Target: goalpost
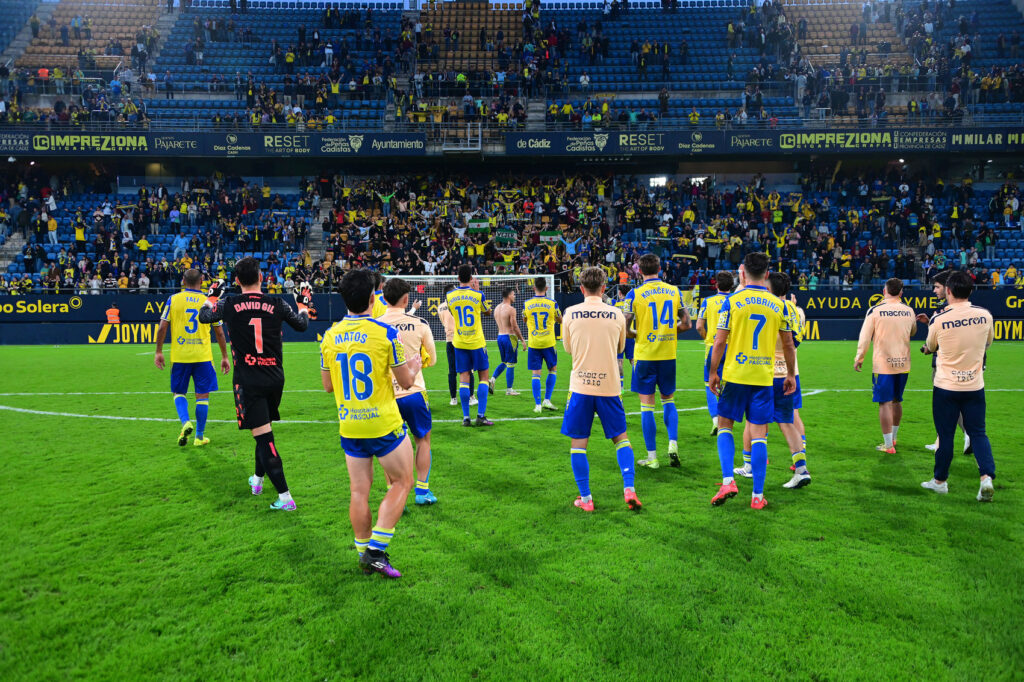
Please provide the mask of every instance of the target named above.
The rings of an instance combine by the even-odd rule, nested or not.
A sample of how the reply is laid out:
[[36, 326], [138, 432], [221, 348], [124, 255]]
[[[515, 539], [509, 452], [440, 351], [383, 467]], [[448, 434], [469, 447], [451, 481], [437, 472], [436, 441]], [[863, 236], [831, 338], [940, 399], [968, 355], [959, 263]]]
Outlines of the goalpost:
[[[445, 288], [450, 285], [459, 286], [458, 278], [453, 275], [394, 275], [409, 283], [412, 288], [410, 295], [410, 301], [421, 300], [422, 304], [416, 315], [427, 321], [437, 342], [442, 344], [445, 339], [444, 329], [438, 314], [438, 309], [445, 299]], [[503, 289], [510, 287], [517, 293], [514, 307], [520, 317], [520, 327], [525, 337], [526, 328], [521, 316], [525, 301], [534, 295], [534, 281], [539, 278], [547, 280], [547, 296], [554, 298], [555, 284], [553, 275], [479, 275], [480, 289], [488, 306], [492, 310], [501, 302]], [[482, 317], [482, 327], [486, 339], [492, 341], [497, 339], [497, 326], [492, 316], [488, 315]]]

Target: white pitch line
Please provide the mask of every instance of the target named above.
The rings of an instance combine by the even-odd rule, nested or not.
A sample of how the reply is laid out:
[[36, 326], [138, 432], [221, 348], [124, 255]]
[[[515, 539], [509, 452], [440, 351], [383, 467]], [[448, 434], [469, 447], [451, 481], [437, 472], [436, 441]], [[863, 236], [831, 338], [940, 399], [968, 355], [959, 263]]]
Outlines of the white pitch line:
[[[168, 418], [142, 417], [106, 415], [96, 415], [27, 409], [4, 405], [0, 405], [0, 410], [32, 415], [122, 421], [131, 421], [173, 423], [180, 423], [178, 419]], [[520, 417], [498, 418], [497, 423], [513, 421], [539, 421], [562, 420], [562, 415], [543, 417]], [[338, 424], [337, 420], [280, 420], [279, 424]], [[463, 419], [432, 419], [433, 423], [454, 424], [461, 424]], [[238, 423], [234, 420], [227, 420], [209, 419], [207, 423], [233, 424]], [[706, 407], [677, 408], [679, 412], [701, 411], [707, 408]], [[626, 416], [636, 416], [642, 414], [639, 412], [627, 412]]]

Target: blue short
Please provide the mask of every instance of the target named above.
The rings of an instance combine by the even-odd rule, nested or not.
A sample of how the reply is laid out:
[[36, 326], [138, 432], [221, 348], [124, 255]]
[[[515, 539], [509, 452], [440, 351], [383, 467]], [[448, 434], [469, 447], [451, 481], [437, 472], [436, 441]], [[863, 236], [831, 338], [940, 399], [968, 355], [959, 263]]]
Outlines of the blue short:
[[454, 348], [455, 358], [456, 372], [484, 371], [489, 369], [489, 360], [486, 348], [466, 349]]
[[[704, 381], [706, 385], [710, 382], [710, 360], [713, 347], [706, 347], [706, 354], [704, 366]], [[722, 376], [722, 368], [724, 364], [725, 353], [723, 353], [723, 361], [720, 361], [717, 371], [717, 375], [721, 380]]]
[[600, 419], [605, 437], [610, 439], [626, 432], [626, 418], [623, 404], [620, 396], [594, 396], [577, 393], [572, 393], [564, 414], [561, 433], [571, 438], [590, 438], [595, 412]]
[[205, 394], [218, 390], [218, 381], [216, 371], [212, 361], [191, 363], [172, 363], [170, 375], [172, 393], [182, 395], [187, 394], [191, 380], [194, 384], [195, 394]]
[[410, 432], [417, 438], [422, 438], [431, 432], [432, 424], [432, 415], [424, 392], [419, 392], [396, 399], [400, 413]]
[[507, 365], [516, 365], [518, 358], [518, 351], [510, 335], [499, 335], [497, 339], [500, 361]]
[[773, 422], [780, 424], [789, 424], [794, 422], [795, 392], [787, 396], [784, 392], [784, 384], [785, 378], [775, 378], [773, 382], [773, 400], [774, 404], [773, 413]]
[[636, 360], [631, 379], [631, 390], [641, 395], [653, 395], [658, 390], [661, 395], [673, 395], [676, 390], [676, 360]]
[[793, 405], [794, 409], [802, 409], [802, 393], [800, 379], [799, 374], [796, 377], [796, 390], [792, 396], [793, 400]]
[[624, 353], [619, 353], [617, 357], [621, 359], [625, 358], [626, 360], [633, 361], [634, 357], [635, 345], [635, 339], [627, 338], [625, 342]]
[[543, 369], [543, 365], [546, 364], [549, 371], [555, 368], [557, 364], [557, 352], [553, 346], [548, 348], [528, 348], [527, 369], [531, 371]]
[[877, 403], [894, 402], [903, 402], [903, 395], [909, 376], [908, 372], [901, 374], [873, 374], [873, 402]]
[[749, 423], [757, 425], [764, 425], [772, 422], [774, 415], [774, 386], [758, 386], [735, 383], [724, 382], [718, 402], [718, 415], [736, 422], [742, 422], [745, 416]]
[[397, 448], [406, 438], [406, 427], [404, 426], [384, 436], [373, 438], [352, 438], [340, 437], [341, 447], [346, 455], [351, 457], [367, 459], [375, 456], [379, 458], [386, 456]]

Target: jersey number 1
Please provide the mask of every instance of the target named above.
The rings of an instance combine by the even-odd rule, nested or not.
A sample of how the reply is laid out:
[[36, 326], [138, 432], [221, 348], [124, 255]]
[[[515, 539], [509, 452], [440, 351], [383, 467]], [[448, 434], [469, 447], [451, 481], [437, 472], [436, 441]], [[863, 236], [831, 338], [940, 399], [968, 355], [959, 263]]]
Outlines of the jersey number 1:
[[254, 328], [254, 343], [257, 354], [262, 355], [264, 346], [263, 342], [262, 325], [262, 319], [257, 317], [250, 319], [249, 325]]

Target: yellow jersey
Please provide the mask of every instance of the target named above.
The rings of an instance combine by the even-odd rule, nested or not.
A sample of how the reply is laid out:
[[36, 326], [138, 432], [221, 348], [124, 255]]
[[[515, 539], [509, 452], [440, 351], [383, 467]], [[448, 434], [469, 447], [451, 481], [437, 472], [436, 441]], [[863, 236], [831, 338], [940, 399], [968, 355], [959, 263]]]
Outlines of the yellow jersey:
[[526, 301], [523, 312], [528, 332], [528, 348], [538, 349], [555, 347], [555, 337], [554, 328], [558, 311], [557, 305], [551, 298], [536, 296]]
[[[803, 339], [805, 319], [803, 311], [795, 305], [792, 301], [784, 300], [785, 312], [791, 326], [795, 346], [799, 344]], [[774, 371], [774, 375], [775, 379], [784, 378], [789, 374], [785, 358], [781, 339], [777, 338], [776, 343]], [[794, 375], [799, 376], [798, 359], [794, 371]]]
[[705, 319], [705, 327], [706, 333], [704, 341], [706, 347], [710, 348], [714, 345], [714, 341], [720, 317], [722, 306], [728, 295], [723, 293], [717, 293], [702, 299], [698, 310], [697, 319]]
[[211, 326], [222, 326], [220, 321], [209, 324], [199, 323], [198, 312], [207, 299], [206, 294], [197, 290], [186, 289], [169, 297], [162, 312], [161, 319], [168, 322], [170, 326], [170, 363], [189, 363], [212, 362]]
[[381, 291], [375, 291], [373, 298], [373, 304], [371, 312], [371, 316], [374, 318], [379, 318], [386, 312], [387, 304]]
[[346, 438], [376, 438], [401, 430], [403, 422], [396, 401], [391, 368], [403, 365], [406, 361], [404, 346], [396, 329], [367, 315], [349, 315], [330, 327], [324, 334], [320, 349], [322, 370], [330, 372], [338, 413], [340, 435]]
[[485, 348], [486, 342], [482, 329], [481, 316], [486, 306], [483, 294], [467, 286], [462, 286], [450, 291], [446, 297], [446, 301], [455, 323], [454, 337], [452, 342], [455, 349], [474, 349]]
[[718, 329], [729, 330], [727, 353], [723, 363], [722, 376], [726, 382], [755, 386], [772, 386], [776, 343], [779, 332], [792, 332], [790, 318], [784, 303], [762, 286], [748, 286], [728, 296], [721, 306]]
[[677, 334], [678, 312], [683, 306], [682, 296], [678, 288], [659, 279], [649, 279], [626, 294], [627, 312], [632, 313], [636, 336], [634, 359], [647, 361], [675, 360], [677, 356]]

